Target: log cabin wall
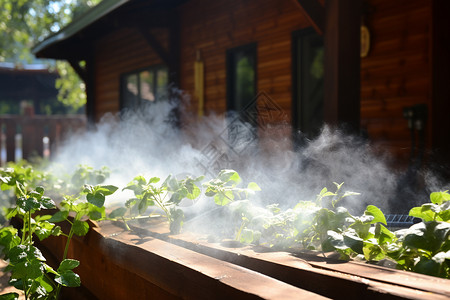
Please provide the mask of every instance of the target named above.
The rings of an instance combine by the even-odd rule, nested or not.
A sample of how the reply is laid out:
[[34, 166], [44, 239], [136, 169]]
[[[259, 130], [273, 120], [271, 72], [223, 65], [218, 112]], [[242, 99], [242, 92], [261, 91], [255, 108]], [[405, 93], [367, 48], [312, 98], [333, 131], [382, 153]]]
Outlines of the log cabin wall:
[[[180, 9], [182, 46], [181, 59], [181, 87], [192, 94], [194, 90], [194, 62], [196, 58], [196, 51], [199, 50], [205, 66], [205, 111], [225, 112], [226, 108], [226, 50], [232, 48], [256, 42], [257, 46], [257, 92], [264, 91], [290, 116], [291, 102], [291, 46], [292, 32], [310, 26], [294, 1], [278, 1], [274, 0], [254, 1], [225, 0], [211, 1], [193, 0], [188, 2]], [[194, 112], [197, 106], [196, 99], [191, 99]]]
[[[361, 126], [367, 130], [369, 137], [384, 149], [389, 150], [397, 158], [404, 162], [408, 161], [411, 149], [411, 136], [407, 126], [407, 122], [402, 113], [403, 108], [418, 104], [426, 104], [430, 114], [431, 108], [431, 64], [430, 49], [431, 27], [431, 1], [415, 0], [370, 0], [366, 24], [371, 33], [371, 48], [367, 57], [361, 59]], [[432, 127], [427, 125], [426, 132], [426, 139], [429, 147]]]
[[[95, 52], [95, 78], [96, 82], [95, 87], [95, 94], [96, 100], [95, 105], [95, 113], [97, 121], [103, 115], [108, 112], [118, 112], [120, 108], [120, 78], [122, 74], [155, 65], [162, 64], [162, 60], [149, 45], [137, 28], [131, 27], [119, 29], [102, 38], [96, 43]], [[168, 39], [167, 31], [163, 29], [151, 29], [151, 32], [165, 48], [167, 47]]]
[[[211, 112], [223, 113], [226, 109], [226, 50], [251, 43], [257, 43], [257, 92], [264, 91], [285, 111], [287, 116], [291, 116], [292, 97], [291, 86], [292, 66], [292, 32], [311, 26], [294, 0], [227, 0], [208, 1], [202, 0], [190, 0], [178, 8], [180, 27], [180, 88], [190, 95], [194, 95], [194, 64], [198, 49], [204, 62], [205, 86], [204, 108], [206, 113]], [[411, 148], [411, 136], [402, 112], [404, 107], [422, 103], [427, 104], [429, 113], [432, 109], [431, 102], [431, 42], [431, 1], [413, 0], [369, 0], [369, 12], [365, 21], [371, 33], [371, 48], [368, 56], [361, 59], [361, 127], [367, 131], [369, 138], [384, 150], [388, 150], [398, 159], [407, 163]], [[137, 28], [130, 27], [120, 28], [95, 42], [95, 112], [97, 121], [104, 113], [118, 111], [120, 107], [120, 74], [162, 63], [155, 51], [151, 48]], [[164, 47], [168, 47], [168, 29], [150, 29]], [[196, 99], [191, 97], [190, 110], [195, 113], [197, 109]], [[427, 137], [431, 136], [432, 126], [427, 126]], [[430, 147], [430, 137], [426, 143]]]
[[[278, 1], [274, 0], [256, 1], [223, 0], [215, 1], [192, 0], [179, 8], [181, 22], [181, 88], [192, 96], [194, 89], [194, 65], [197, 50], [199, 50], [205, 66], [205, 111], [224, 112], [226, 108], [226, 50], [235, 47], [256, 42], [258, 59], [257, 74], [257, 91], [264, 91], [289, 114], [291, 105], [291, 46], [292, 32], [310, 26], [294, 1]], [[119, 108], [120, 75], [141, 68], [163, 63], [136, 28], [122, 28], [97, 41], [95, 49], [96, 65], [96, 106], [95, 110], [97, 119], [107, 112], [117, 112]], [[167, 31], [162, 30], [151, 30], [167, 47]], [[196, 112], [196, 100], [191, 98], [191, 110]]]

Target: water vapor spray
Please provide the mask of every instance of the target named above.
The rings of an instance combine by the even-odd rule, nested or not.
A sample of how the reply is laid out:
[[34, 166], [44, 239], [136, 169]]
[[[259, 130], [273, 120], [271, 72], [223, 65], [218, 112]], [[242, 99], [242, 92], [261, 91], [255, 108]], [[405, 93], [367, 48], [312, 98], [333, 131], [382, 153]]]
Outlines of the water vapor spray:
[[[121, 189], [137, 175], [141, 174], [148, 178], [155, 176], [163, 179], [170, 174], [188, 174], [212, 176], [222, 167], [236, 169], [244, 180], [256, 182], [262, 189], [257, 200], [263, 205], [277, 203], [282, 207], [291, 207], [301, 200], [313, 200], [323, 187], [333, 190], [333, 182], [340, 183], [344, 182], [344, 189], [360, 193], [362, 195], [346, 198], [344, 204], [352, 213], [361, 213], [368, 204], [373, 204], [388, 212], [392, 209], [389, 201], [398, 201], [400, 175], [391, 169], [385, 159], [375, 154], [370, 143], [358, 137], [346, 135], [339, 131], [325, 126], [317, 137], [304, 143], [299, 149], [293, 150], [290, 135], [291, 129], [287, 123], [268, 125], [267, 130], [257, 129], [250, 123], [243, 121], [238, 114], [217, 115], [211, 114], [189, 125], [175, 126], [168, 120], [175, 106], [169, 102], [160, 101], [153, 104], [140, 111], [125, 111], [120, 115], [106, 114], [92, 131], [74, 135], [67, 140], [54, 159], [56, 164], [65, 166], [67, 170], [74, 170], [78, 164], [86, 164], [96, 168], [107, 166], [113, 171], [108, 183], [116, 185]], [[437, 180], [431, 176], [424, 176], [423, 190], [441, 189]], [[426, 200], [419, 197], [404, 206], [408, 208]], [[191, 214], [202, 213], [201, 205], [191, 207]], [[126, 196], [119, 194], [114, 201], [127, 200]], [[401, 193], [411, 187], [401, 186]]]

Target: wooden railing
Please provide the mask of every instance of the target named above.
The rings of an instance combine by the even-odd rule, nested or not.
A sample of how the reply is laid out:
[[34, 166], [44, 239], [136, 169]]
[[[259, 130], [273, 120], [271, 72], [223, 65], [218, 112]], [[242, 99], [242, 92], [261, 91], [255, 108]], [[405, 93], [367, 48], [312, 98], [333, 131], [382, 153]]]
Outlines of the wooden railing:
[[77, 132], [86, 128], [86, 117], [83, 115], [62, 115], [48, 116], [34, 115], [30, 116], [8, 115], [0, 115], [1, 134], [0, 143], [0, 164], [4, 165], [9, 161], [17, 161], [21, 159], [29, 159], [34, 156], [49, 158], [56, 153], [58, 148], [65, 137], [72, 133]]

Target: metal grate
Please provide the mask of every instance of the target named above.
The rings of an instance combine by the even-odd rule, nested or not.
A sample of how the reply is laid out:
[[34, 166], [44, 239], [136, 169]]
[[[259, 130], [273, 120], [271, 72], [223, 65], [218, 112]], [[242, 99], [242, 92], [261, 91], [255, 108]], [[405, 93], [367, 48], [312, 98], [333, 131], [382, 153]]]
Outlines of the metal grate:
[[388, 227], [405, 228], [407, 228], [420, 221], [418, 218], [407, 215], [399, 214], [387, 214], [385, 216], [387, 224]]

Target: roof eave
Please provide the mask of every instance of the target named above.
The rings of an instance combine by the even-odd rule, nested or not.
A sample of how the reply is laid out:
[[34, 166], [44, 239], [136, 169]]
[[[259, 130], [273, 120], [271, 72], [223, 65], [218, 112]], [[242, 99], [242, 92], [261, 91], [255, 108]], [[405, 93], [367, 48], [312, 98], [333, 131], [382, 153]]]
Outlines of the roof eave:
[[79, 18], [75, 20], [70, 23], [65, 27], [58, 32], [50, 36], [35, 46], [32, 50], [33, 54], [40, 57], [43, 51], [52, 47], [61, 42], [66, 40], [75, 35], [92, 24], [113, 11], [124, 4], [132, 0], [104, 0], [97, 5], [89, 10]]

